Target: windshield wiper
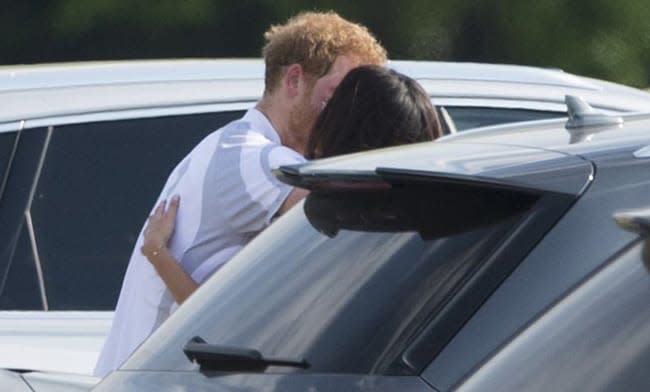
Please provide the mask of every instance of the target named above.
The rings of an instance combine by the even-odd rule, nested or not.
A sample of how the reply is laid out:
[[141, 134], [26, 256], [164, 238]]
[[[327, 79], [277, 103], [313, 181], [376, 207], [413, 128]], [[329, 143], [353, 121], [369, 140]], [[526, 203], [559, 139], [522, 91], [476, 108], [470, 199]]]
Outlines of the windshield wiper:
[[199, 364], [201, 371], [211, 370], [245, 372], [260, 372], [271, 366], [295, 367], [302, 368], [308, 368], [309, 364], [304, 360], [296, 360], [276, 358], [264, 358], [259, 351], [253, 349], [224, 346], [209, 344], [199, 336], [195, 336], [187, 342], [183, 350], [186, 355], [190, 360]]

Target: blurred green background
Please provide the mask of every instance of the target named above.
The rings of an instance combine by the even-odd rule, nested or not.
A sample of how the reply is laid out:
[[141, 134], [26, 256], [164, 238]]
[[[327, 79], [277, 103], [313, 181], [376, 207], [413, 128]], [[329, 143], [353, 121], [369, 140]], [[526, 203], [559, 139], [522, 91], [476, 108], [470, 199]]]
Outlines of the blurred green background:
[[638, 87], [647, 87], [650, 83], [650, 2], [646, 0], [544, 0], [532, 1], [510, 0], [395, 0], [336, 0], [322, 1], [286, 0], [2, 0], [0, 18], [0, 64], [13, 64], [89, 60], [186, 57], [258, 57], [263, 43], [262, 35], [270, 24], [281, 23], [300, 10], [335, 10], [345, 17], [368, 26], [388, 50], [391, 59], [415, 59], [523, 64], [559, 68], [569, 72], [610, 80]]

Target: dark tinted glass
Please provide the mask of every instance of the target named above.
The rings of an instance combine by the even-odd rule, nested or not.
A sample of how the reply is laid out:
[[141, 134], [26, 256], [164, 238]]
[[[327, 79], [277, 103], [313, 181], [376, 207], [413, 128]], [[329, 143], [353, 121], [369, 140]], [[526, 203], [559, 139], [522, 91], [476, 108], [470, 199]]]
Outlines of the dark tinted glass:
[[114, 308], [121, 285], [122, 278], [137, 236], [170, 171], [202, 138], [230, 120], [241, 116], [241, 112], [179, 116], [82, 124], [56, 127], [51, 139], [31, 210], [50, 308], [54, 310], [109, 310]]
[[0, 199], [1, 201], [5, 182], [5, 177], [7, 173], [8, 168], [16, 140], [17, 132], [0, 132]]
[[457, 131], [462, 131], [467, 129], [485, 126], [515, 122], [548, 119], [566, 117], [566, 113], [536, 110], [516, 109], [494, 108], [464, 107], [455, 107], [451, 106], [445, 108], [455, 124]]
[[310, 370], [321, 372], [381, 373], [391, 365], [420, 325], [449, 301], [456, 291], [481, 265], [513, 228], [535, 201], [533, 197], [506, 192], [464, 188], [451, 184], [443, 189], [424, 186], [394, 187], [391, 191], [318, 194], [312, 193], [301, 207], [296, 208], [265, 231], [219, 272], [146, 342], [147, 346], [126, 367], [174, 369], [188, 368], [192, 366], [180, 349], [193, 335], [200, 335], [209, 343], [254, 348], [269, 356], [305, 359], [311, 364]]
[[0, 309], [15, 310], [43, 310], [44, 306], [41, 297], [41, 291], [39, 287], [36, 265], [27, 226], [23, 225], [19, 230], [9, 263], [5, 265], [5, 270], [1, 272], [4, 278], [0, 283]]
[[0, 201], [0, 309], [19, 310], [42, 309], [41, 293], [37, 284], [36, 267], [25, 215], [39, 160], [43, 150], [46, 136], [46, 128], [26, 130], [22, 132], [11, 167], [10, 171], [6, 178], [5, 190]]

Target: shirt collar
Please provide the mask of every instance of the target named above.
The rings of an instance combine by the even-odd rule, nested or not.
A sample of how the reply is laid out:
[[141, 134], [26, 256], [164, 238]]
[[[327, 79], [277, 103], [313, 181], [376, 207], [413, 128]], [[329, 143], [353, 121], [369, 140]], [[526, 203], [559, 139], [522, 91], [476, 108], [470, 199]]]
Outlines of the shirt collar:
[[255, 108], [251, 108], [244, 114], [243, 120], [250, 122], [253, 126], [253, 129], [267, 137], [270, 140], [278, 144], [282, 144], [280, 137], [278, 133], [273, 126], [267, 117], [259, 110]]

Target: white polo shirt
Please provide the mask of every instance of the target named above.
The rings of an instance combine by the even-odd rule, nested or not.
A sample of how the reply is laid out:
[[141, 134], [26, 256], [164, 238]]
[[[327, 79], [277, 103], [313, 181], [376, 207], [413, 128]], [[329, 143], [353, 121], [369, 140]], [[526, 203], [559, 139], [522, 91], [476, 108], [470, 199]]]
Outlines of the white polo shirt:
[[[176, 194], [181, 197], [174, 234], [169, 243], [170, 251], [198, 284], [203, 282], [269, 224], [292, 188], [276, 179], [271, 170], [282, 165], [294, 164], [306, 161], [301, 154], [281, 145], [279, 136], [265, 116], [257, 109], [250, 109], [242, 119], [233, 122], [207, 136], [178, 165], [170, 175], [157, 203]], [[111, 330], [98, 360], [94, 374], [102, 377], [119, 367], [128, 356], [165, 320], [177, 306], [171, 294], [151, 264], [140, 252], [144, 236], [141, 232], [134, 248], [123, 282]]]

